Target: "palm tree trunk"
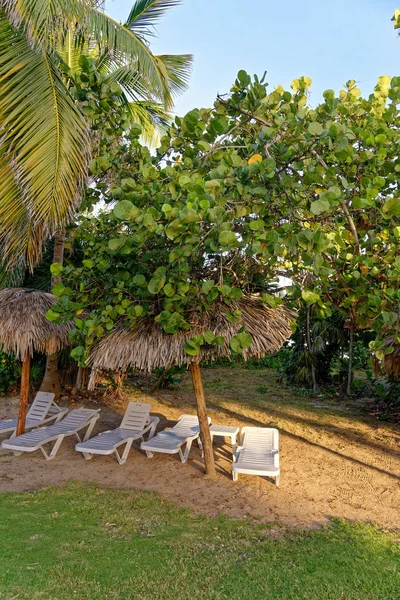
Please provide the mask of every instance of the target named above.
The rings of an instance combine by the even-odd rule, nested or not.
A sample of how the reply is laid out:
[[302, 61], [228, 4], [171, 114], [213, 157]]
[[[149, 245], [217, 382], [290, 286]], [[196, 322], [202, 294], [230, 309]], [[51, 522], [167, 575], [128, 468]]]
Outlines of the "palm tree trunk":
[[76, 378], [76, 383], [75, 387], [77, 391], [82, 391], [87, 389], [87, 386], [89, 378], [89, 368], [84, 368], [86, 367], [79, 366]]
[[316, 379], [316, 374], [315, 370], [314, 357], [312, 349], [311, 332], [311, 324], [310, 320], [311, 312], [311, 306], [307, 304], [307, 313], [306, 330], [307, 346], [310, 357], [311, 363], [311, 374], [312, 378], [313, 392], [318, 392], [318, 387]]
[[[61, 392], [58, 369], [58, 353], [47, 356], [46, 365], [46, 369], [44, 377], [40, 387], [40, 391], [51, 392], [55, 394], [55, 400], [59, 399]], [[63, 264], [64, 250], [66, 235], [66, 231], [59, 231], [54, 235], [53, 263]], [[61, 276], [52, 276], [52, 287], [61, 283]]]
[[354, 332], [353, 328], [350, 328], [350, 332], [349, 353], [349, 365], [348, 370], [347, 387], [346, 392], [349, 397], [351, 394], [352, 389], [353, 367], [353, 346]]

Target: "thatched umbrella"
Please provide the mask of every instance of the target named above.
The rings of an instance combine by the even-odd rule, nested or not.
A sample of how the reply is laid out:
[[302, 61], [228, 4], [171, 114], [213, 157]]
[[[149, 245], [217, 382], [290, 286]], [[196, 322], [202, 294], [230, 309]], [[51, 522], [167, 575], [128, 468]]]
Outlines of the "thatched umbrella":
[[57, 352], [68, 343], [68, 333], [72, 326], [71, 323], [57, 325], [47, 320], [46, 315], [47, 311], [57, 303], [57, 298], [51, 294], [40, 291], [21, 288], [6, 288], [0, 292], [0, 347], [6, 352], [11, 352], [22, 360], [22, 367], [20, 401], [17, 430], [17, 436], [24, 432], [27, 407], [29, 390], [30, 362], [34, 350], [51, 355]]
[[[292, 332], [290, 325], [296, 315], [283, 306], [271, 308], [262, 303], [257, 298], [251, 297], [232, 302], [229, 306], [221, 302], [215, 302], [208, 311], [203, 312], [193, 311], [187, 320], [192, 328], [172, 334], [165, 333], [157, 323], [150, 317], [139, 320], [135, 328], [129, 329], [121, 327], [114, 330], [94, 348], [89, 359], [89, 365], [93, 368], [89, 389], [94, 387], [98, 370], [124, 371], [131, 367], [144, 371], [150, 372], [157, 368], [173, 365], [186, 365], [190, 367], [195, 394], [201, 434], [204, 450], [206, 470], [209, 475], [215, 475], [215, 469], [208, 424], [205, 400], [199, 364], [200, 362], [231, 356], [232, 351], [229, 342], [243, 328], [252, 335], [252, 342], [249, 348], [243, 351], [244, 358], [260, 358], [266, 354], [276, 352], [290, 336]], [[189, 356], [184, 349], [186, 344], [196, 333], [201, 335], [210, 330], [215, 336], [222, 336], [225, 341], [223, 345], [202, 345], [197, 356]], [[232, 314], [235, 310], [239, 310], [242, 316], [236, 322], [232, 323], [228, 313]]]

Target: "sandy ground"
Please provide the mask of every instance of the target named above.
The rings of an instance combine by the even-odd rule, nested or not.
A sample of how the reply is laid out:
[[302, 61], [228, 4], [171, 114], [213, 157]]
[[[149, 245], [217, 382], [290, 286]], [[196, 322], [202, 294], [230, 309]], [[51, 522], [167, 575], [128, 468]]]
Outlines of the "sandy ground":
[[[239, 476], [238, 484], [231, 480], [231, 450], [229, 442], [216, 437], [215, 450], [218, 478], [212, 481], [203, 475], [201, 456], [195, 444], [187, 465], [182, 465], [176, 456], [156, 455], [150, 460], [140, 451], [138, 443], [133, 446], [127, 463], [120, 467], [112, 457], [96, 457], [90, 462], [74, 451], [74, 440], [70, 438], [64, 441], [54, 462], [46, 462], [40, 452], [17, 457], [0, 449], [0, 491], [5, 492], [27, 491], [50, 485], [61, 485], [70, 480], [93, 482], [105, 486], [156, 491], [179, 506], [188, 507], [207, 515], [216, 515], [221, 512], [234, 517], [250, 517], [262, 522], [273, 522], [296, 527], [314, 527], [325, 523], [332, 517], [374, 522], [382, 528], [400, 528], [400, 470], [399, 433], [391, 426], [329, 412], [284, 404], [283, 400], [259, 402], [251, 408], [243, 401], [239, 371], [226, 370], [223, 374], [212, 371], [205, 374], [211, 416], [213, 423], [235, 425], [274, 425], [281, 430], [281, 484], [278, 489], [270, 479], [251, 476]], [[153, 395], [135, 394], [129, 399], [152, 402], [152, 413], [161, 418], [160, 428], [170, 424], [183, 412], [194, 413], [193, 397], [186, 381], [179, 392], [160, 393]], [[96, 432], [112, 428], [118, 424], [128, 399], [111, 406], [94, 402], [92, 406], [101, 406], [102, 410]], [[17, 399], [0, 399], [0, 419], [17, 415]]]

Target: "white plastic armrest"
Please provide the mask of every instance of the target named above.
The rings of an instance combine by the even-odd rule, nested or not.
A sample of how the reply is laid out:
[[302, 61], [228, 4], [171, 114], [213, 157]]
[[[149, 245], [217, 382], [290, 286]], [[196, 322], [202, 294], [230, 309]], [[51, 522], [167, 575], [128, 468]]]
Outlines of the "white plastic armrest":
[[157, 417], [150, 417], [150, 420], [148, 424], [143, 431], [143, 434], [148, 431], [149, 431], [149, 433], [148, 440], [152, 439], [154, 436], [156, 428], [159, 422], [159, 418]]
[[274, 467], [279, 468], [279, 454], [278, 450], [273, 450], [272, 453], [274, 460]]

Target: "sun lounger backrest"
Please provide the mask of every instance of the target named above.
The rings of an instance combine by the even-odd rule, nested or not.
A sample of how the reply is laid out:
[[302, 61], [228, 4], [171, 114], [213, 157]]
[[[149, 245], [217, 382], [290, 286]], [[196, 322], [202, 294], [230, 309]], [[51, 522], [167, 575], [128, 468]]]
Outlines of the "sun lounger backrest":
[[27, 420], [34, 422], [39, 422], [43, 421], [48, 413], [55, 396], [54, 393], [38, 392], [27, 414]]
[[149, 420], [149, 416], [151, 405], [149, 404], [133, 402], [130, 402], [127, 408], [124, 416], [120, 426], [123, 429], [129, 429], [137, 431], [142, 431]]
[[[191, 435], [196, 435], [199, 431], [199, 424], [198, 417], [193, 415], [181, 415], [177, 423], [172, 429], [176, 434], [180, 436], [187, 437]], [[212, 419], [208, 418], [209, 425]]]
[[240, 445], [248, 449], [253, 448], [257, 450], [271, 451], [279, 448], [279, 434], [277, 429], [273, 428], [251, 427], [244, 427], [241, 431], [241, 440]]
[[52, 427], [53, 429], [58, 428], [62, 431], [68, 431], [74, 429], [83, 423], [88, 419], [100, 411], [96, 410], [88, 409], [74, 409], [69, 412], [66, 417], [57, 424], [49, 427], [48, 430]]

